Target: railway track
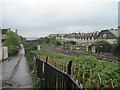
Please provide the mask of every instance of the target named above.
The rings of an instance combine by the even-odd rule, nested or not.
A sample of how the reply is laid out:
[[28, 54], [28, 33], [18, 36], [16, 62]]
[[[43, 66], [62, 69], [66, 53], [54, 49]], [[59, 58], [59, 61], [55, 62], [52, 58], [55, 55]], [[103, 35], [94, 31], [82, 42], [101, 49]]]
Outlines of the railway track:
[[105, 61], [108, 62], [120, 62], [120, 59], [116, 57], [104, 55], [93, 54], [93, 53], [82, 52], [70, 51], [66, 49], [56, 48], [58, 49], [54, 48], [46, 47], [42, 47], [42, 50], [55, 52], [65, 54], [63, 55], [75, 56], [79, 56], [77, 57], [82, 56], [93, 56], [97, 58], [99, 60]]

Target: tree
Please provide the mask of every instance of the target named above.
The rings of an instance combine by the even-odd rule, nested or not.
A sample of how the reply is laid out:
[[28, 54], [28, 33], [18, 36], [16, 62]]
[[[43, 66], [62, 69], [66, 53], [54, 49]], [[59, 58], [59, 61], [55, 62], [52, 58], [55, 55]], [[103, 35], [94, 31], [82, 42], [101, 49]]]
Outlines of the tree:
[[61, 46], [61, 42], [58, 40], [52, 40], [51, 43], [57, 46]]
[[9, 45], [19, 46], [20, 44], [20, 39], [19, 35], [12, 31], [8, 31], [10, 32], [7, 32], [7, 36], [6, 36], [4, 45], [8, 46]]
[[7, 32], [7, 35], [5, 39], [4, 45], [7, 46], [8, 46], [8, 54], [10, 55], [14, 55], [18, 52], [18, 48], [20, 44], [20, 38], [18, 34], [12, 31], [8, 31], [10, 32]]
[[[100, 53], [101, 52], [105, 52], [110, 53], [111, 51], [111, 47], [112, 47], [110, 43], [106, 41], [102, 40], [100, 41], [96, 41], [93, 45], [95, 46], [96, 50], [96, 52]], [[92, 47], [92, 45], [88, 46], [91, 47]]]

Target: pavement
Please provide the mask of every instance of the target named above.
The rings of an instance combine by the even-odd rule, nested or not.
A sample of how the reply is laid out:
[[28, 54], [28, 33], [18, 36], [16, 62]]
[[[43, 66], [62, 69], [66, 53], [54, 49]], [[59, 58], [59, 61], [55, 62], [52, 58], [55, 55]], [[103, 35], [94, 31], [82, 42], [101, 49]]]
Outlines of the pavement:
[[7, 60], [2, 63], [2, 88], [33, 88], [33, 85], [31, 73], [30, 73], [26, 57], [25, 56], [24, 48], [22, 44], [21, 46], [21, 50], [17, 56], [9, 58], [11, 59], [9, 60]]

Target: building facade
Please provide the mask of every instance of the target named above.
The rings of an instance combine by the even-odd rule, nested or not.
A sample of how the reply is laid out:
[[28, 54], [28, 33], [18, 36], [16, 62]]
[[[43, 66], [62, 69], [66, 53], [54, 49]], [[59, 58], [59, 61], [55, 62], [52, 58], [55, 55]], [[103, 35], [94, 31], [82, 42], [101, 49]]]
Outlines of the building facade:
[[77, 44], [85, 45], [85, 46], [93, 43], [97, 40], [97, 36], [99, 32], [94, 32], [90, 33], [78, 33], [74, 34], [76, 33], [72, 34], [65, 34], [57, 35], [56, 39], [62, 41], [73, 41], [77, 42]]
[[1, 32], [2, 32], [0, 28], [0, 62], [2, 61], [2, 33]]
[[8, 47], [2, 45], [2, 44], [5, 39], [7, 31], [9, 31], [9, 29], [5, 30], [7, 29], [0, 29], [0, 62], [3, 62], [1, 61], [8, 58]]
[[0, 29], [2, 30], [1, 34], [2, 32], [2, 44], [4, 42], [7, 35], [7, 32], [11, 31], [10, 30], [10, 28], [6, 29]]
[[103, 30], [99, 33], [97, 37], [97, 41], [105, 40], [106, 41], [110, 43], [111, 44], [113, 44], [117, 42], [117, 38], [119, 37], [119, 29], [113, 29], [115, 30], [112, 29], [110, 30]]

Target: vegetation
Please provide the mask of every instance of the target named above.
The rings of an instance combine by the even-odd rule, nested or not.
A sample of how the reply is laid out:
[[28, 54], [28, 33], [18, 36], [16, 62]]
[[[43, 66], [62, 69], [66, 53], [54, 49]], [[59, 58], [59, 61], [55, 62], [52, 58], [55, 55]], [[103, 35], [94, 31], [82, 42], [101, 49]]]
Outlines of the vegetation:
[[[79, 57], [71, 56], [65, 56], [60, 54], [43, 51], [32, 51], [33, 53], [45, 56], [49, 56], [51, 58], [55, 58], [57, 60], [59, 59], [63, 61], [67, 61], [72, 60], [73, 64], [76, 64], [78, 66], [79, 64], [81, 68], [84, 67], [85, 67], [86, 71], [86, 80], [88, 80], [89, 75], [89, 72], [91, 68], [92, 70], [93, 75], [92, 79], [93, 83], [93, 88], [97, 87], [96, 86], [96, 77], [98, 73], [101, 75], [102, 83], [103, 81], [103, 86], [104, 88], [108, 88], [110, 78], [111, 79], [113, 79], [113, 84], [114, 82], [115, 87], [119, 87], [119, 82], [120, 78], [119, 75], [120, 73], [118, 69], [119, 69], [118, 65], [120, 64], [116, 63], [102, 62], [98, 60], [94, 57], [90, 56], [83, 56]], [[88, 87], [88, 83], [90, 82], [87, 81], [86, 83], [86, 87]], [[82, 77], [81, 78], [82, 80]]]
[[46, 37], [42, 37], [38, 39], [37, 39], [39, 44], [43, 44], [44, 43], [45, 44], [49, 42], [49, 39]]
[[50, 43], [56, 46], [61, 46], [61, 42], [58, 40], [52, 40]]
[[63, 41], [64, 45], [76, 45], [76, 42], [74, 41], [64, 41], [64, 43]]
[[114, 44], [113, 43], [112, 52], [115, 56], [119, 56], [120, 58], [120, 37], [119, 37], [117, 42], [118, 43]]
[[4, 45], [7, 46], [8, 46], [8, 53], [9, 55], [13, 55], [17, 54], [20, 44], [20, 39], [19, 35], [12, 31], [8, 32], [7, 33], [6, 39]]
[[37, 45], [39, 44], [32, 42], [24, 42], [23, 44], [25, 48], [26, 53], [28, 50], [28, 52], [32, 50], [37, 50]]
[[[88, 87], [88, 82], [90, 69], [92, 69], [92, 73], [93, 75], [92, 80], [93, 84], [92, 84], [94, 89], [95, 87], [96, 89], [96, 77], [98, 73], [100, 74], [102, 82], [103, 82], [102, 85], [103, 88], [108, 88], [110, 78], [111, 79], [112, 79], [114, 84], [116, 88], [120, 88], [119, 83], [120, 79], [119, 74], [120, 76], [119, 67], [119, 62], [117, 63], [111, 62], [113, 63], [107, 62], [102, 62], [96, 59], [95, 57], [91, 56], [83, 56], [79, 57], [73, 56], [65, 56], [60, 54], [43, 51], [32, 51], [33, 53], [38, 54], [44, 56], [49, 56], [50, 58], [54, 58], [54, 60], [62, 60], [63, 62], [66, 61], [72, 60], [73, 64], [80, 65], [81, 68], [85, 67], [86, 71], [86, 87]], [[74, 45], [77, 43], [73, 41], [72, 42], [68, 41], [70, 42], [65, 42], [63, 43], [57, 40], [51, 40], [47, 38], [41, 38], [41, 41], [39, 43], [42, 43], [40, 44], [56, 47], [62, 45]], [[98, 54], [101, 50], [102, 49], [106, 51], [104, 52], [111, 52], [111, 47], [112, 47], [108, 42], [104, 41], [97, 41], [97, 42], [93, 44], [96, 46]], [[25, 50], [27, 51], [36, 50], [37, 46], [38, 43], [29, 42], [25, 43], [24, 42]], [[39, 82], [40, 80], [41, 79], [37, 78], [35, 71], [36, 73], [34, 66], [33, 62], [34, 63], [36, 62], [32, 61], [29, 61], [30, 67], [32, 71], [33, 75], [34, 76], [36, 80], [35, 85], [38, 86], [39, 86]], [[113, 49], [113, 53], [114, 51], [115, 55], [119, 55], [120, 53], [120, 40], [119, 38], [117, 44], [114, 44]], [[107, 45], [110, 47], [107, 49], [102, 46]], [[80, 71], [81, 73], [82, 75], [82, 70]], [[82, 77], [80, 77], [81, 79], [82, 81]], [[90, 48], [92, 46], [91, 44]], [[29, 57], [28, 60], [30, 60]]]
[[26, 40], [26, 38], [21, 36], [20, 37], [21, 44], [22, 42], [23, 44]]
[[34, 59], [35, 58], [31, 57], [27, 52], [26, 55], [28, 62], [29, 68], [32, 74], [33, 78], [33, 83], [35, 88], [41, 87], [40, 86], [40, 79], [37, 75], [37, 70], [36, 65], [34, 61]]
[[88, 47], [89, 49], [90, 50], [92, 46], [95, 46], [96, 50], [97, 54], [98, 53], [102, 52], [111, 53], [111, 50], [112, 46], [109, 42], [102, 40], [101, 41], [97, 41], [93, 44]]

